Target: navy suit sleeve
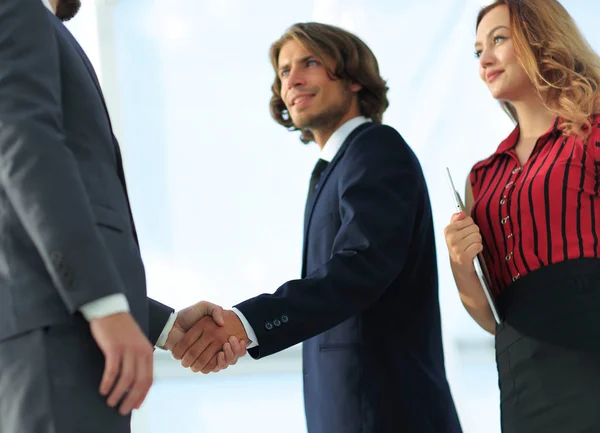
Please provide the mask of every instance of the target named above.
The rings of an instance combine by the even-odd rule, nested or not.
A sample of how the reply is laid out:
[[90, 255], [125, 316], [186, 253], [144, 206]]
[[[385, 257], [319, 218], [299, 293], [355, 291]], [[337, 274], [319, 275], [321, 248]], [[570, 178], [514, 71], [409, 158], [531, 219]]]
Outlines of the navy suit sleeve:
[[[339, 188], [341, 227], [335, 237], [331, 259], [303, 279], [290, 281], [284, 284], [273, 294], [264, 294], [243, 302], [236, 306], [245, 316], [256, 332], [259, 346], [250, 350], [251, 356], [258, 358], [277, 352], [323, 332], [366, 309], [376, 301], [403, 269], [415, 223], [416, 211], [426, 195], [421, 169], [417, 159], [398, 133], [392, 128], [384, 126], [368, 129], [356, 138], [344, 156], [343, 172]], [[276, 319], [279, 326], [272, 326]]]
[[123, 292], [122, 282], [96, 225], [89, 200], [75, 159], [65, 144], [61, 99], [61, 79], [58, 44], [50, 13], [39, 0], [0, 0], [0, 182], [19, 219], [37, 250], [39, 256], [32, 256], [32, 260], [42, 259], [67, 309], [71, 312], [77, 311], [81, 305], [108, 295]]

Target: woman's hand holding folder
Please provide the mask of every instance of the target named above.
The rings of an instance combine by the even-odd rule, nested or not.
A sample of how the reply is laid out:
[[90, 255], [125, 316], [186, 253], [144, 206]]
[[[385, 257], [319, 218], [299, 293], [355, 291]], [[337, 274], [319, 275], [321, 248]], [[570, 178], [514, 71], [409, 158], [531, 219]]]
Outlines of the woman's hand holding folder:
[[496, 322], [489, 303], [475, 269], [474, 260], [477, 255], [483, 251], [482, 237], [478, 227], [472, 218], [463, 212], [459, 212], [452, 215], [449, 225], [445, 227], [444, 234], [450, 257], [451, 266], [456, 284], [463, 304], [468, 312], [481, 327], [492, 334], [495, 334]]

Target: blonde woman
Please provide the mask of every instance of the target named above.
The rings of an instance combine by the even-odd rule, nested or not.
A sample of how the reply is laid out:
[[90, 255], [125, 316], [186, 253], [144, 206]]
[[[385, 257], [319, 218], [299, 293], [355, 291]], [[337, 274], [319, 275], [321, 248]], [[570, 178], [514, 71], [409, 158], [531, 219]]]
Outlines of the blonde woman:
[[[455, 214], [444, 231], [454, 275], [464, 307], [481, 327], [496, 335], [496, 355], [500, 384], [503, 433], [579, 433], [600, 431], [600, 309], [600, 187], [600, 120], [599, 111], [600, 58], [589, 46], [566, 10], [556, 0], [498, 0], [481, 10], [478, 16], [475, 49], [481, 78], [517, 126], [491, 156], [473, 166], [466, 185], [466, 213]], [[479, 251], [483, 253], [490, 272], [491, 282], [504, 322], [497, 327], [474, 271], [472, 260]]]

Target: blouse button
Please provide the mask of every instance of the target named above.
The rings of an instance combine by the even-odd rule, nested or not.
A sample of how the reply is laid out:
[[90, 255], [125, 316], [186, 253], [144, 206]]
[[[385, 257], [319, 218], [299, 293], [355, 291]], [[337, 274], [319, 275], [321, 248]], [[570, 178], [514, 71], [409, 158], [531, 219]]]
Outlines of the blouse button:
[[514, 183], [515, 182], [510, 181], [512, 182], [508, 182], [505, 186], [505, 189], [507, 189], [511, 187]]
[[517, 167], [519, 168], [514, 168], [516, 169], [512, 170], [512, 174], [516, 174], [520, 172], [522, 168], [521, 167]]
[[518, 273], [518, 274], [512, 277], [512, 281], [514, 282], [519, 279], [520, 275], [520, 273]]
[[507, 239], [509, 239], [513, 237], [514, 235], [515, 234], [511, 233], [507, 236]]
[[501, 224], [506, 224], [506, 223], [510, 217], [508, 216], [506, 217], [501, 219]]
[[510, 252], [505, 258], [506, 261], [508, 261], [512, 258], [513, 252]]
[[500, 205], [503, 205], [507, 202], [506, 201], [503, 197], [500, 201]]

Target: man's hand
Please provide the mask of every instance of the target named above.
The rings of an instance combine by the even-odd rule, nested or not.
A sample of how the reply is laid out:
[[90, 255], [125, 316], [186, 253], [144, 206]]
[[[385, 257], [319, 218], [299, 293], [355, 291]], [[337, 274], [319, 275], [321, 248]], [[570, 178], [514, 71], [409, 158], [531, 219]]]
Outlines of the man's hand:
[[108, 406], [114, 407], [122, 400], [119, 410], [120, 414], [127, 415], [134, 409], [138, 409], [144, 400], [152, 384], [153, 378], [153, 347], [144, 334], [130, 313], [119, 313], [90, 321], [91, 334], [105, 357], [105, 368], [99, 391], [102, 396], [106, 396], [110, 393], [107, 399]]
[[[247, 341], [248, 337], [241, 322], [235, 313], [229, 310], [222, 311], [224, 322], [223, 326], [218, 326], [211, 318], [207, 317], [202, 318], [189, 329], [181, 340], [173, 347], [172, 352], [174, 358], [182, 360], [182, 365], [186, 368], [190, 367], [192, 371], [196, 372], [200, 371], [205, 374], [220, 369], [219, 352], [230, 339], [231, 336], [242, 341]], [[242, 345], [244, 350], [245, 353], [245, 345]]]
[[220, 326], [224, 326], [223, 311], [223, 307], [210, 303], [210, 302], [203, 301], [197, 303], [178, 312], [174, 325], [167, 338], [164, 348], [171, 351], [176, 344], [182, 339], [187, 331], [204, 316], [211, 316], [215, 323], [216, 323]]
[[[174, 325], [168, 336], [165, 344], [165, 348], [172, 351], [177, 344], [181, 341], [189, 330], [201, 319], [206, 316], [211, 316], [213, 322], [222, 327], [225, 325], [223, 308], [210, 302], [202, 301], [178, 312]], [[217, 372], [237, 363], [238, 359], [246, 354], [246, 340], [239, 341], [235, 336], [231, 336], [228, 341], [221, 345], [218, 353], [215, 358], [216, 362], [211, 369], [205, 372]], [[176, 357], [174, 353], [173, 356], [177, 359], [182, 359]]]

